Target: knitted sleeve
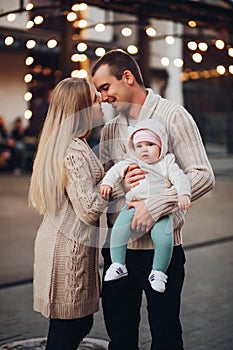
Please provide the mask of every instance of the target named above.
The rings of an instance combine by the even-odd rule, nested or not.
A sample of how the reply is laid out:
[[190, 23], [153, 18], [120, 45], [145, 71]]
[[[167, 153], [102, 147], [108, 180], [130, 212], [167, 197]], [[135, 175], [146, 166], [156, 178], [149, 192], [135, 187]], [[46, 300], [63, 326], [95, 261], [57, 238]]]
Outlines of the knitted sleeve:
[[67, 181], [66, 191], [69, 198], [72, 204], [74, 210], [78, 218], [82, 221], [88, 225], [95, 225], [105, 208], [107, 202], [103, 199], [100, 193], [99, 186], [96, 182], [90, 167], [97, 165], [89, 163], [82, 152], [75, 152], [72, 154], [68, 154], [65, 159], [64, 164], [66, 169]]
[[101, 183], [104, 185], [108, 185], [112, 187], [113, 188], [121, 181], [122, 181], [127, 170], [130, 164], [130, 159], [128, 162], [126, 159], [115, 164], [108, 170]]
[[[113, 119], [111, 122], [106, 123], [102, 131], [99, 151], [100, 149], [100, 160], [106, 172], [114, 165], [116, 160], [113, 159], [114, 155], [112, 150], [116, 147], [115, 137], [116, 129], [116, 124]], [[121, 184], [119, 184], [114, 187], [112, 192], [111, 195], [110, 201], [121, 197], [125, 197], [124, 191], [123, 190]]]
[[175, 186], [178, 196], [187, 195], [191, 197], [191, 193], [190, 182], [188, 177], [179, 167], [175, 162], [175, 158], [173, 154], [168, 154], [166, 157], [166, 166], [168, 174], [168, 177], [172, 184]]
[[101, 136], [99, 147], [100, 160], [103, 166], [105, 171], [108, 171], [113, 165], [114, 164], [111, 156], [110, 147], [111, 138], [110, 133], [111, 128], [109, 123], [105, 125], [102, 131]]
[[[191, 189], [191, 200], [193, 201], [202, 196], [213, 188], [215, 183], [214, 175], [206, 154], [204, 146], [201, 139], [200, 134], [195, 122], [192, 117], [183, 107], [179, 106], [165, 122], [168, 135], [168, 137], [171, 142], [176, 159], [181, 168], [188, 177], [190, 181]], [[157, 221], [160, 216], [164, 215], [177, 210], [177, 195], [174, 187], [172, 187], [166, 191], [165, 198], [159, 198], [156, 202], [153, 196], [146, 201], [146, 205], [154, 220]]]

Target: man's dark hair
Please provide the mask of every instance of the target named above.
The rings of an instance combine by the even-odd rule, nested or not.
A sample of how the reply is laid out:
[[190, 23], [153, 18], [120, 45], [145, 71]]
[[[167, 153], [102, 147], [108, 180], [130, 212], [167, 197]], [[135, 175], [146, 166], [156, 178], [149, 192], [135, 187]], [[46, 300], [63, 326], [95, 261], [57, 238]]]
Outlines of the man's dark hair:
[[137, 82], [140, 86], [144, 86], [144, 84], [141, 72], [136, 60], [127, 53], [121, 50], [112, 50], [108, 52], [97, 61], [92, 68], [91, 72], [91, 76], [93, 77], [98, 69], [102, 66], [104, 65], [108, 65], [110, 70], [111, 74], [116, 77], [117, 80], [121, 80], [124, 72], [125, 70], [129, 70], [134, 76]]

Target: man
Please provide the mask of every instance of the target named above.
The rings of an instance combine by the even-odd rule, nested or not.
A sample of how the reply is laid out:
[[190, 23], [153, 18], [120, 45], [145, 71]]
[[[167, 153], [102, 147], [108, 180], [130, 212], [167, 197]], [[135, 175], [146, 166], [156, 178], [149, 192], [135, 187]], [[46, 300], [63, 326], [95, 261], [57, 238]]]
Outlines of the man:
[[[133, 232], [141, 232], [138, 239], [132, 239], [128, 246], [126, 260], [126, 265], [129, 273], [127, 277], [111, 282], [103, 282], [102, 299], [105, 322], [107, 331], [110, 338], [109, 350], [138, 350], [139, 334], [140, 312], [143, 291], [145, 292], [148, 306], [148, 317], [152, 339], [151, 350], [183, 350], [182, 330], [180, 319], [181, 294], [184, 278], [184, 268], [185, 258], [182, 243], [181, 229], [183, 225], [183, 213], [177, 208], [177, 195], [173, 186], [166, 190], [166, 201], [162, 195], [161, 200], [150, 197], [146, 200], [132, 202], [130, 206], [135, 208], [135, 213], [131, 228]], [[99, 59], [92, 69], [92, 78], [97, 90], [101, 93], [103, 102], [109, 102], [116, 110], [119, 115], [104, 126], [100, 146], [100, 156], [106, 171], [115, 163], [127, 157], [126, 141], [128, 134], [128, 125], [134, 125], [137, 121], [149, 118], [155, 118], [164, 124], [168, 134], [169, 144], [169, 151], [175, 154], [176, 160], [180, 166], [190, 179], [192, 195], [192, 201], [200, 197], [214, 187], [214, 176], [210, 165], [197, 127], [192, 117], [183, 107], [156, 94], [150, 89], [145, 88], [139, 67], [134, 59], [126, 53], [120, 50], [112, 50]], [[148, 279], [152, 263], [154, 247], [148, 232], [153, 224], [162, 216], [174, 211], [174, 246], [172, 259], [167, 271], [168, 281], [164, 295], [154, 291], [150, 286]], [[111, 227], [124, 201], [124, 194], [122, 187], [115, 189], [114, 200], [109, 203], [108, 218], [108, 225]], [[144, 175], [135, 163], [128, 169], [123, 186], [126, 191], [137, 185]], [[103, 249], [104, 263], [104, 273], [111, 263], [109, 252], [109, 232], [106, 243]]]

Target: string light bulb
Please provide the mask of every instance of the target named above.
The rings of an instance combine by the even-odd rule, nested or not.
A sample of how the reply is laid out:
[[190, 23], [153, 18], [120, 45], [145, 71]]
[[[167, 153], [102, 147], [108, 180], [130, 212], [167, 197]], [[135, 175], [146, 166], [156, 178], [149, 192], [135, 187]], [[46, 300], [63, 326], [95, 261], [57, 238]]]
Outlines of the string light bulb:
[[161, 60], [161, 64], [166, 67], [167, 66], [169, 65], [170, 61], [168, 57], [162, 57]]
[[76, 62], [83, 62], [87, 60], [87, 55], [83, 54], [78, 54], [76, 53], [71, 56], [71, 61]]
[[7, 19], [9, 22], [13, 22], [16, 18], [16, 14], [12, 13], [11, 13], [7, 15]]
[[83, 52], [87, 50], [87, 44], [82, 42], [77, 45], [77, 50], [81, 52]]
[[70, 12], [68, 13], [66, 19], [67, 17], [67, 21], [72, 22], [76, 20], [77, 18], [77, 14], [74, 12]]
[[196, 21], [192, 20], [189, 20], [188, 22], [188, 26], [192, 28], [195, 28], [197, 25]]
[[71, 61], [74, 62], [78, 62], [79, 60], [79, 54], [76, 53], [71, 56]]
[[184, 63], [182, 59], [180, 58], [175, 58], [173, 62], [176, 67], [181, 68], [182, 67]]
[[124, 27], [123, 29], [122, 27], [121, 33], [123, 36], [128, 37], [132, 35], [132, 29], [128, 27]]
[[224, 75], [226, 71], [226, 69], [223, 65], [219, 65], [216, 67], [216, 71], [219, 73], [217, 74]]
[[26, 6], [26, 10], [29, 11], [33, 9], [34, 7], [33, 3], [28, 3]]
[[34, 61], [34, 58], [32, 56], [28, 56], [25, 60], [25, 64], [26, 66], [30, 66]]
[[192, 56], [193, 61], [196, 63], [200, 63], [202, 60], [202, 55], [199, 53], [194, 53]]
[[231, 57], [233, 57], [233, 49], [231, 46], [228, 50], [228, 55]]
[[145, 29], [146, 34], [150, 37], [155, 37], [157, 32], [156, 32], [155, 28], [154, 28], [151, 26], [147, 26]]
[[166, 43], [170, 45], [174, 44], [175, 40], [173, 36], [169, 35], [170, 36], [166, 36], [165, 41]]
[[105, 54], [106, 50], [104, 48], [100, 47], [99, 47], [97, 48], [96, 48], [95, 52], [96, 56], [101, 57]]
[[26, 26], [27, 29], [31, 29], [34, 25], [34, 22], [32, 20], [28, 20], [30, 21], [27, 21]]
[[28, 109], [28, 111], [27, 109], [24, 113], [24, 118], [28, 120], [29, 119], [32, 117], [32, 111]]
[[14, 42], [15, 41], [14, 37], [10, 36], [7, 36], [4, 41], [6, 46], [11, 46]]
[[78, 21], [78, 27], [81, 28], [85, 28], [87, 25], [87, 21], [84, 19], [82, 19]]
[[86, 78], [88, 74], [86, 70], [84, 69], [80, 69], [82, 70], [73, 70], [71, 73], [71, 77], [80, 78]]
[[37, 25], [41, 25], [39, 24], [43, 23], [44, 19], [43, 16], [38, 15], [38, 17], [37, 15], [34, 19], [34, 23]]
[[33, 96], [31, 92], [26, 92], [24, 95], [24, 99], [27, 103], [28, 102], [32, 99], [32, 95]]
[[48, 40], [47, 45], [47, 47], [51, 49], [56, 47], [58, 43], [57, 44], [57, 40], [53, 39], [49, 39], [51, 40]]
[[222, 50], [225, 46], [225, 44], [223, 40], [219, 39], [215, 41], [215, 45], [217, 49], [218, 48], [220, 50]]
[[197, 49], [197, 43], [193, 41], [189, 41], [187, 44], [188, 48], [193, 51]]
[[127, 48], [128, 53], [133, 54], [134, 54], [138, 53], [138, 49], [137, 46], [133, 45], [129, 45]]
[[79, 9], [80, 11], [84, 11], [87, 10], [88, 6], [86, 3], [80, 3], [79, 5]]
[[32, 74], [29, 73], [25, 75], [24, 79], [25, 83], [27, 83], [31, 82], [33, 78]]
[[206, 50], [207, 52], [208, 47], [207, 43], [203, 42], [200, 42], [198, 45], [198, 47], [200, 50], [205, 52]]
[[36, 41], [31, 39], [32, 40], [28, 40], [26, 43], [26, 47], [29, 49], [31, 49], [35, 47], [36, 45]]
[[97, 23], [99, 24], [96, 24], [95, 29], [97, 32], [103, 32], [105, 29], [105, 25], [101, 23]]

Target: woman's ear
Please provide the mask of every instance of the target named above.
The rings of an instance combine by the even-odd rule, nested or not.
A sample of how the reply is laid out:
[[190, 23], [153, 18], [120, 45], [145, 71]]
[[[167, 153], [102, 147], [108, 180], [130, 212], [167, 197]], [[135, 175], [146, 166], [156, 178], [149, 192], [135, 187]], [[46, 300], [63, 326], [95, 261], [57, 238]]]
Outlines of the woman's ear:
[[134, 83], [135, 79], [135, 78], [131, 71], [129, 70], [125, 70], [123, 74], [123, 78], [128, 85], [132, 85]]

